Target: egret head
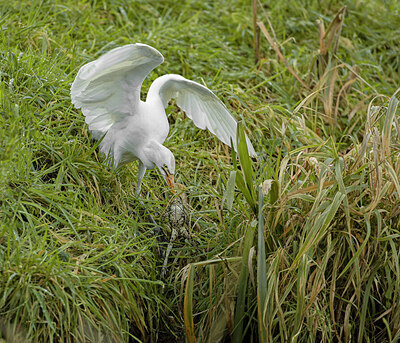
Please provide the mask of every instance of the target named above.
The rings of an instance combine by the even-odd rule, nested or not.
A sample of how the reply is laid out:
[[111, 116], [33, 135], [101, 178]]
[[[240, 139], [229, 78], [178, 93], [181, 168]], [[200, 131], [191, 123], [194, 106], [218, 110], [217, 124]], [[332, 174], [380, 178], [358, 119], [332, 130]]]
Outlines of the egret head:
[[162, 153], [162, 157], [161, 164], [156, 164], [161, 173], [164, 177], [169, 187], [173, 189], [174, 187], [174, 182], [175, 164], [175, 160], [174, 156], [171, 151], [167, 148], [163, 147], [165, 148]]
[[170, 150], [161, 144], [154, 141], [150, 141], [146, 146], [144, 150], [146, 158], [148, 162], [142, 161], [148, 168], [152, 168], [156, 166], [165, 179], [168, 185], [172, 188], [174, 187], [175, 160], [174, 156]]

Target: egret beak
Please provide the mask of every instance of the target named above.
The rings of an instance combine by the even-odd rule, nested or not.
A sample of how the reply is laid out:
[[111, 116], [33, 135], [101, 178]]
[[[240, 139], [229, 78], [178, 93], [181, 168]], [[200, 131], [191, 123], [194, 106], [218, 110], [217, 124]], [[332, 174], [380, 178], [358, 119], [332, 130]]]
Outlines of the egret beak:
[[174, 175], [172, 174], [166, 174], [166, 178], [168, 185], [171, 189], [174, 189]]
[[174, 174], [171, 174], [168, 170], [167, 168], [163, 167], [162, 168], [165, 174], [165, 178], [168, 185], [173, 191], [175, 187], [173, 186], [175, 185], [174, 178]]

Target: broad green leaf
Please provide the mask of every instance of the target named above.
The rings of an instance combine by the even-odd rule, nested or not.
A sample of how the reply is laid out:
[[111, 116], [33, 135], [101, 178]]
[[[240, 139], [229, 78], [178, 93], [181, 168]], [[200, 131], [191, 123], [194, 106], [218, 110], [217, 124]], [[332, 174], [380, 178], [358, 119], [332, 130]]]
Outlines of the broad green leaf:
[[239, 159], [242, 170], [244, 177], [245, 182], [251, 196], [253, 202], [255, 205], [254, 182], [254, 174], [249, 154], [246, 140], [246, 136], [242, 125], [238, 122], [237, 131], [238, 143], [237, 141]]
[[232, 209], [234, 198], [235, 183], [237, 171], [236, 170], [232, 170], [234, 171], [231, 171], [229, 179], [227, 183], [225, 192], [223, 197], [223, 201], [222, 202], [226, 201], [226, 205], [227, 209], [231, 211]]

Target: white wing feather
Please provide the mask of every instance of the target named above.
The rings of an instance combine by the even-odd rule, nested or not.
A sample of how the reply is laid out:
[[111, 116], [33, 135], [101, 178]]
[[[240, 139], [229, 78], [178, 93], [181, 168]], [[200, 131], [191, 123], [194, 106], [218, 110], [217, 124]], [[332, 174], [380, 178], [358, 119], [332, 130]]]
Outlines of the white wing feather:
[[71, 87], [71, 99], [76, 108], [81, 108], [85, 116], [85, 120], [92, 132], [94, 138], [99, 139], [116, 123], [122, 120], [126, 117], [134, 114], [140, 100], [140, 89], [143, 81], [150, 71], [163, 62], [163, 56], [155, 49], [147, 45], [146, 44], [132, 44], [113, 49], [98, 59], [83, 66], [79, 71]]
[[[209, 89], [196, 82], [188, 80], [179, 75], [171, 74], [167, 74], [156, 79], [151, 86], [148, 93], [148, 100], [157, 94], [161, 97], [164, 107], [167, 107], [170, 99], [175, 99], [178, 106], [183, 110], [189, 118], [193, 120], [194, 124], [201, 129], [207, 129], [226, 145], [230, 146], [231, 138], [237, 152], [236, 139], [237, 123], [220, 99]], [[249, 154], [255, 158], [256, 154], [250, 140], [246, 137]]]

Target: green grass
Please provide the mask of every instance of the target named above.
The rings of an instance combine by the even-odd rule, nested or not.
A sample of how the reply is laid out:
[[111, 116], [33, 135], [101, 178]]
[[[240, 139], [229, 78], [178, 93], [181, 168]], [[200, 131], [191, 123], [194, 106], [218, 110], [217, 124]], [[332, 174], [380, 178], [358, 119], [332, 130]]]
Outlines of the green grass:
[[[9, 1], [0, 3], [0, 112], [0, 340], [36, 342], [184, 342], [252, 341], [279, 342], [396, 342], [400, 340], [400, 293], [399, 232], [400, 174], [398, 102], [396, 92], [400, 82], [399, 20], [397, 1], [280, 1], [257, 4], [257, 20], [265, 25], [253, 26], [252, 1], [58, 1]], [[166, 59], [144, 83], [144, 91], [157, 76], [174, 72], [209, 86], [224, 102], [244, 127], [258, 154], [258, 160], [250, 160], [240, 141], [237, 157], [210, 134], [196, 128], [177, 107], [169, 107], [170, 135], [166, 143], [177, 160], [177, 181], [184, 186], [189, 203], [191, 239], [174, 243], [167, 279], [159, 278], [163, 261], [152, 227], [135, 196], [137, 166], [134, 162], [115, 173], [105, 166], [87, 129], [83, 115], [70, 104], [69, 87], [80, 67], [113, 47], [135, 42], [146, 43], [158, 49]], [[168, 236], [162, 214], [171, 198], [157, 170], [147, 173], [142, 188], [142, 199]], [[259, 36], [260, 61], [255, 65], [254, 34]], [[344, 21], [334, 17], [346, 5]], [[329, 32], [321, 40], [318, 25]], [[264, 34], [277, 42], [275, 50]], [[288, 64], [277, 57], [277, 48]]]

